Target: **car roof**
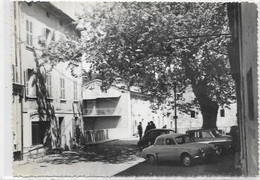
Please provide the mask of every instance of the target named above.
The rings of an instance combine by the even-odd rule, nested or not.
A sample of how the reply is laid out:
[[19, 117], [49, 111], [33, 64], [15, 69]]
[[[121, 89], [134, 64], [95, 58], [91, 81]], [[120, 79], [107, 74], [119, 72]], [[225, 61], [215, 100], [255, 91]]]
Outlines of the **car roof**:
[[159, 129], [152, 129], [147, 131], [146, 133], [153, 131], [170, 131], [168, 130], [173, 131], [175, 132], [175, 131], [171, 129], [161, 128]]
[[197, 129], [195, 130], [188, 130], [185, 132], [189, 132], [202, 131], [212, 131], [214, 129]]
[[158, 136], [158, 137], [162, 137], [166, 138], [169, 137], [174, 138], [180, 136], [186, 135], [187, 137], [187, 134], [175, 133], [173, 134], [166, 134]]

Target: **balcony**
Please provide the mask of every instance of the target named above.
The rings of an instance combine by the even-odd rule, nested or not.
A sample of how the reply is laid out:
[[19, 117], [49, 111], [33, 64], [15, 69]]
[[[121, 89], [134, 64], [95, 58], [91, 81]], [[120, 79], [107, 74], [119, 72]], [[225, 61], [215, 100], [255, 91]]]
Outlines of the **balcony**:
[[88, 108], [83, 108], [83, 115], [86, 117], [94, 117], [109, 116], [120, 116], [121, 112], [121, 109], [119, 108], [90, 108], [92, 109]]

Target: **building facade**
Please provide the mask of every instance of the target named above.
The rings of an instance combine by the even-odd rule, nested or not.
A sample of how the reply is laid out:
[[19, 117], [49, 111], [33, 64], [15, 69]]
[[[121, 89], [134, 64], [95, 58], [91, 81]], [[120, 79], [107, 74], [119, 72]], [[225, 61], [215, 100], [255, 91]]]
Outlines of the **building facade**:
[[[142, 94], [133, 88], [130, 90], [126, 90], [117, 85], [113, 85], [105, 92], [102, 91], [100, 87], [102, 83], [101, 80], [95, 79], [84, 84], [83, 93], [83, 121], [82, 128], [83, 136], [82, 143], [91, 143], [111, 139], [123, 138], [133, 136], [138, 136], [138, 132], [137, 127], [140, 121], [142, 123], [143, 133], [149, 121], [153, 121], [157, 129], [165, 126], [171, 129], [175, 129], [174, 110], [171, 105], [163, 104], [160, 108], [155, 110], [151, 108], [151, 103], [149, 100], [147, 95]], [[178, 110], [177, 113], [177, 132], [184, 133], [188, 130], [193, 129], [200, 129], [202, 126], [202, 116], [199, 110], [194, 110], [194, 117], [190, 114], [184, 113]], [[231, 126], [237, 125], [236, 110], [236, 104], [232, 104], [229, 109], [219, 109], [217, 125], [222, 131], [229, 132]], [[190, 88], [184, 95], [185, 101], [190, 101], [195, 98]]]
[[259, 175], [259, 116], [258, 105], [259, 107], [258, 87], [259, 79], [257, 71], [258, 64], [257, 47], [257, 21], [258, 15], [256, 3], [231, 3], [228, 4], [232, 34], [234, 43], [233, 48], [235, 55], [231, 60], [233, 76], [236, 81], [237, 88], [238, 108], [238, 126], [240, 138], [240, 163], [243, 175], [250, 176], [255, 176]]
[[[68, 37], [75, 39], [79, 38], [79, 34], [77, 33], [73, 24], [73, 19], [51, 3], [47, 2], [13, 2], [14, 12], [14, 39], [14, 55], [12, 64], [13, 70], [13, 85], [14, 89], [13, 100], [14, 151], [19, 151], [21, 157], [29, 155], [34, 152], [34, 150], [42, 147], [46, 131], [50, 124], [45, 118], [39, 119], [39, 105], [37, 102], [38, 93], [35, 81], [37, 68], [34, 54], [37, 49], [41, 48], [40, 43], [46, 43], [50, 39], [54, 41], [64, 40]], [[45, 81], [44, 85], [48, 94], [48, 98], [45, 103], [51, 107], [57, 121], [61, 148], [70, 148], [71, 141], [75, 136], [75, 128], [80, 120], [81, 86], [82, 82], [80, 78], [73, 77], [67, 67], [67, 63], [58, 63], [54, 68], [44, 67], [47, 73], [43, 74]]]

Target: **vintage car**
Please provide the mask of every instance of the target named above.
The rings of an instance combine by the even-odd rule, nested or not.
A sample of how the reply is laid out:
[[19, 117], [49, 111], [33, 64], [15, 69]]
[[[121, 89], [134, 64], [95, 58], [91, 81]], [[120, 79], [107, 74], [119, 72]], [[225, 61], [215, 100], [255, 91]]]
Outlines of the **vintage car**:
[[138, 147], [142, 149], [149, 146], [153, 144], [155, 140], [159, 135], [166, 134], [172, 134], [176, 131], [174, 131], [170, 129], [152, 129], [148, 131], [147, 131], [138, 143], [137, 142]]
[[194, 160], [198, 159], [202, 159], [209, 160], [215, 156], [216, 154], [216, 150], [214, 146], [213, 145], [200, 143], [195, 142], [193, 138], [186, 134], [183, 134], [176, 133], [172, 134], [169, 134], [161, 135], [157, 137], [154, 144], [144, 149], [143, 150], [141, 155], [144, 158], [151, 164], [155, 164], [156, 162], [163, 161], [181, 161], [184, 166], [191, 166]]
[[232, 143], [232, 137], [228, 135], [222, 135], [218, 130], [212, 129], [199, 129], [197, 130], [192, 130], [186, 131], [186, 135], [187, 134], [194, 138], [196, 142], [206, 143], [215, 145], [215, 146], [217, 150], [217, 155], [218, 155], [222, 154], [225, 149], [227, 151], [231, 149]]

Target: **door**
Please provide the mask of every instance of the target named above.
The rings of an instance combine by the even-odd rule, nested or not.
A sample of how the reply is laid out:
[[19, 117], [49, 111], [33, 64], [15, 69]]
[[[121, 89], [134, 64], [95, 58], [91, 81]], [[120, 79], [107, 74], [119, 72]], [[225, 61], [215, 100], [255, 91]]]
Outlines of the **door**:
[[65, 124], [64, 117], [59, 117], [59, 130], [60, 144], [63, 149], [65, 146]]
[[166, 138], [165, 140], [165, 144], [162, 150], [161, 155], [161, 159], [164, 161], [169, 161], [176, 160], [177, 154], [177, 146], [173, 139], [171, 138]]

